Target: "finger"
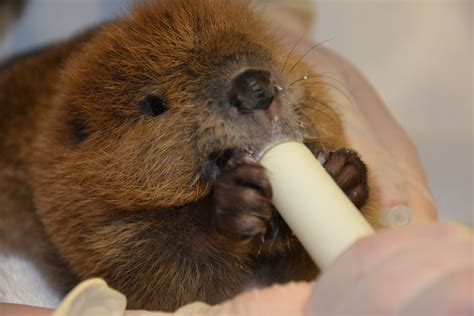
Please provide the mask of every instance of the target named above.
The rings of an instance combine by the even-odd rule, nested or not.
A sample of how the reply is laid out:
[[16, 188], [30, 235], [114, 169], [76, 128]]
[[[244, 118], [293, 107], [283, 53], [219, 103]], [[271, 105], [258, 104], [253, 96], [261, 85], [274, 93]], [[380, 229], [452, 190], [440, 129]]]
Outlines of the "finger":
[[413, 298], [403, 309], [400, 314], [405, 315], [474, 315], [474, 262], [469, 267], [455, 272], [439, 280], [434, 284], [428, 287], [419, 295]]
[[420, 250], [433, 244], [437, 244], [449, 240], [453, 242], [472, 239], [473, 234], [472, 231], [461, 225], [447, 222], [420, 227], [405, 227], [398, 229], [380, 231], [374, 235], [363, 239], [359, 241], [335, 261], [334, 265], [328, 270], [324, 272], [318, 280], [313, 292], [311, 301], [308, 308], [311, 309], [325, 309], [335, 305], [340, 298], [350, 285], [356, 284], [362, 276], [368, 274], [380, 264], [389, 258], [411, 249], [416, 249]]
[[213, 307], [207, 315], [213, 315], [217, 316], [224, 315], [247, 316], [257, 316], [292, 315], [296, 316], [304, 314], [304, 307], [309, 297], [311, 288], [311, 283], [301, 282], [295, 283], [293, 282], [285, 285], [278, 285], [259, 290], [254, 290], [241, 294], [235, 298], [220, 305]]
[[471, 242], [464, 242], [446, 243], [442, 245], [433, 244], [425, 249], [413, 249], [389, 258], [365, 276], [352, 286], [348, 286], [346, 291], [339, 299], [337, 308], [329, 311], [329, 313], [340, 314], [354, 313], [364, 315], [396, 315], [415, 297], [419, 295], [427, 287], [448, 275], [468, 267], [472, 264]]
[[50, 309], [43, 308], [24, 305], [11, 304], [7, 303], [0, 303], [0, 315], [5, 316], [13, 315], [18, 316], [47, 316], [52, 315], [53, 311]]

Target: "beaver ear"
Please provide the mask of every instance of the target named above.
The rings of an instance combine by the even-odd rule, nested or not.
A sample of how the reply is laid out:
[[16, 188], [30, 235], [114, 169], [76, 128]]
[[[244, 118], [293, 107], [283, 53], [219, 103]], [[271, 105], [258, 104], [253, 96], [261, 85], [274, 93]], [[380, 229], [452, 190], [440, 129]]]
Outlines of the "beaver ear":
[[71, 126], [72, 134], [73, 137], [76, 142], [80, 143], [84, 141], [89, 137], [89, 133], [85, 124], [82, 120], [78, 118], [74, 118], [71, 122]]
[[143, 112], [144, 114], [155, 117], [160, 115], [167, 111], [168, 110], [167, 105], [165, 100], [162, 96], [156, 95], [149, 95], [146, 97], [140, 103], [140, 108]]

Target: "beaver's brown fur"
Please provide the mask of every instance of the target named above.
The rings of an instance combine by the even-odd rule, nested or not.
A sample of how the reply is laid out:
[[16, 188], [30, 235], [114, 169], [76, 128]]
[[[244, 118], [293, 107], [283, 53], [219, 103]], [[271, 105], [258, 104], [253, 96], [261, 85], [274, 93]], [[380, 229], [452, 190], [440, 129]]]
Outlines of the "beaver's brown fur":
[[[80, 279], [98, 276], [128, 296], [129, 308], [172, 310], [195, 299], [216, 304], [234, 295], [252, 283], [266, 284], [314, 278], [316, 269], [300, 245], [270, 205], [271, 191], [262, 168], [241, 153], [257, 150], [271, 138], [272, 130], [260, 124], [256, 112], [266, 118], [267, 110], [238, 111], [228, 100], [233, 78], [246, 69], [263, 70], [271, 76], [271, 87], [279, 87], [272, 106], [280, 118], [279, 127], [285, 134], [300, 135], [315, 154], [328, 153], [344, 146], [344, 137], [338, 116], [328, 105], [323, 85], [314, 86], [302, 84], [301, 78], [316, 76], [298, 57], [278, 47], [259, 18], [244, 4], [215, 0], [161, 0], [137, 8], [130, 17], [118, 20], [72, 40], [41, 50], [3, 66], [0, 75], [0, 231], [3, 245], [13, 251], [25, 250], [47, 267], [55, 266], [66, 289]], [[353, 152], [337, 151], [329, 154], [326, 167], [357, 205], [367, 205], [365, 168]], [[167, 103], [163, 114], [151, 107], [162, 101]]]

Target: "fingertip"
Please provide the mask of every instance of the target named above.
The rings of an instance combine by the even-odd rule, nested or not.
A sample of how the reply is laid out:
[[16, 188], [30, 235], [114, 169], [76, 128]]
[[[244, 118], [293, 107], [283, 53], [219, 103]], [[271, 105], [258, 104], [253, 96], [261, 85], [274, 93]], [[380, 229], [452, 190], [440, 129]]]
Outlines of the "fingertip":
[[211, 315], [243, 315], [247, 316], [276, 315], [305, 315], [305, 311], [312, 287], [312, 283], [304, 282], [292, 282], [282, 285], [275, 285], [267, 288], [259, 289], [254, 289], [241, 294], [232, 300], [228, 301], [216, 308], [216, 313]]

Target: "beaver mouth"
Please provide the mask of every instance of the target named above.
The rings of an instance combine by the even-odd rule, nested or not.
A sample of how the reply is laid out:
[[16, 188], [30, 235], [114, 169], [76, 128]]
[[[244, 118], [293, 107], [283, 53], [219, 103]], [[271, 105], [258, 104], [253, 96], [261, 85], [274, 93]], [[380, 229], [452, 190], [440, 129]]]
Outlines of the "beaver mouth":
[[209, 161], [212, 162], [221, 170], [227, 165], [230, 160], [238, 156], [235, 154], [238, 152], [237, 148], [229, 148], [220, 151], [216, 151], [210, 154], [209, 157]]
[[231, 161], [235, 161], [244, 156], [249, 154], [249, 151], [244, 149], [238, 148], [228, 148], [226, 149], [220, 150], [212, 152], [208, 157], [208, 158], [204, 173], [205, 178], [209, 180], [214, 180], [222, 171], [225, 167], [231, 163]]

